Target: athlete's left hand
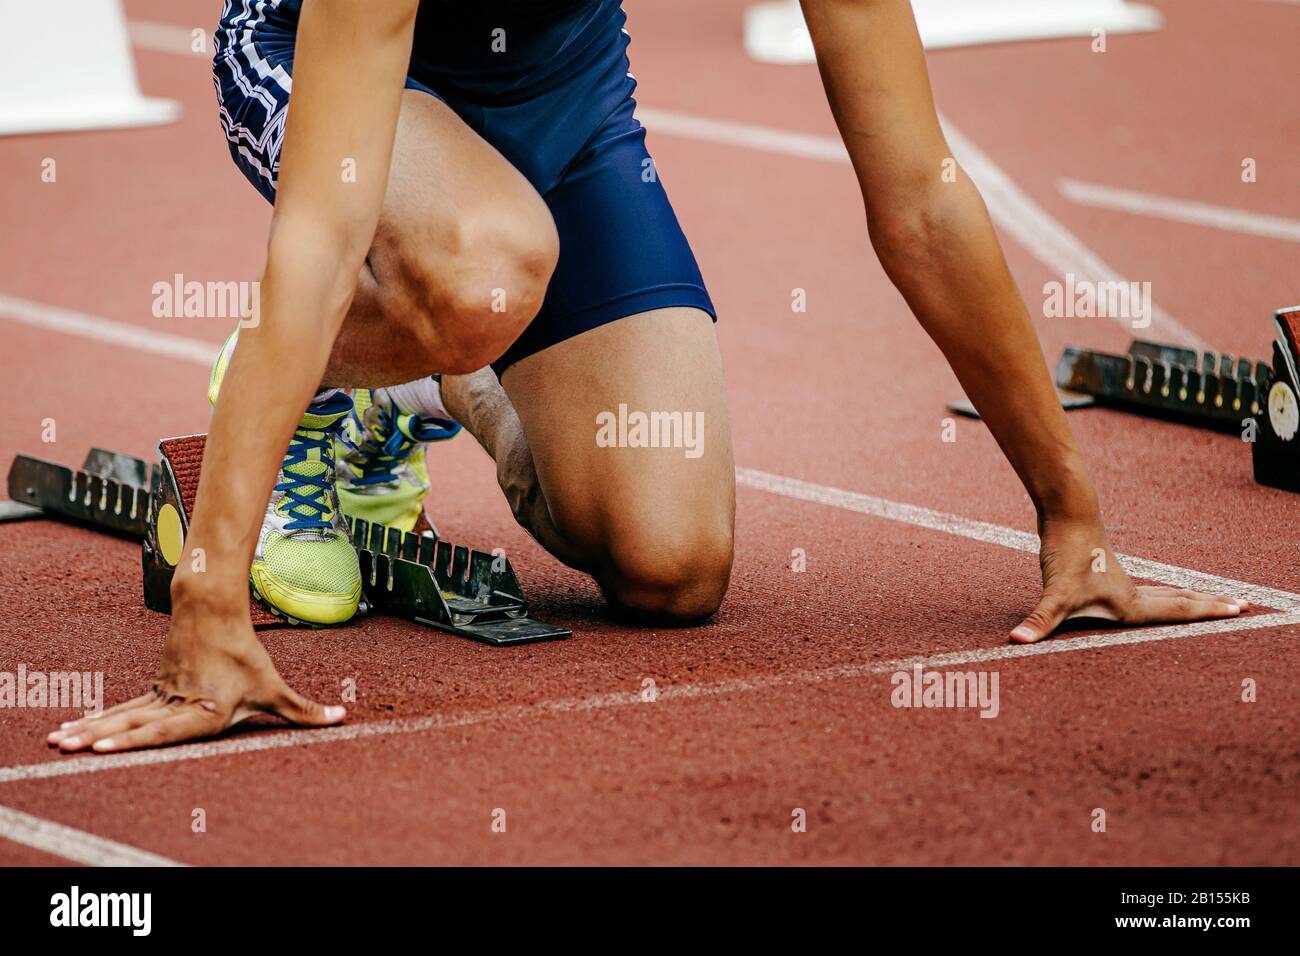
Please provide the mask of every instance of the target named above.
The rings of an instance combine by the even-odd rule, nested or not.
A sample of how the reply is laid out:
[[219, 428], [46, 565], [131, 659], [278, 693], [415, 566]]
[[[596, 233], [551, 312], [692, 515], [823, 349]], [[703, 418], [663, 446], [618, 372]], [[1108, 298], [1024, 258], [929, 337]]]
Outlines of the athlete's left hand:
[[1049, 637], [1063, 622], [1075, 618], [1093, 618], [1113, 622], [1118, 626], [1136, 626], [1160, 623], [1175, 623], [1238, 616], [1247, 604], [1233, 599], [1174, 587], [1135, 585], [1120, 565], [1110, 547], [1100, 522], [1046, 522], [1040, 532], [1040, 561], [1044, 588], [1038, 607], [1009, 634], [1013, 643], [1032, 643]]

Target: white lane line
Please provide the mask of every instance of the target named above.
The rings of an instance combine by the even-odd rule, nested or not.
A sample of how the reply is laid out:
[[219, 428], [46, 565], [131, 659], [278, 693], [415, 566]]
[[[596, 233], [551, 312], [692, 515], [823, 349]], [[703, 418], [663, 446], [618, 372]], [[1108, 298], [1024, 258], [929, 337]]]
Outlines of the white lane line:
[[[993, 221], [1059, 278], [1072, 275], [1090, 282], [1107, 283], [1131, 281], [1103, 260], [1016, 185], [1012, 179], [946, 118], [942, 119], [944, 132], [957, 160], [980, 189]], [[638, 106], [637, 114], [651, 132], [840, 164], [850, 164], [846, 148], [838, 138], [807, 134]], [[1143, 334], [1147, 336], [1206, 351], [1208, 344], [1159, 307], [1152, 306], [1151, 325]], [[1133, 332], [1130, 318], [1114, 317], [1117, 322]]]
[[123, 844], [31, 815], [5, 806], [0, 806], [0, 837], [75, 862], [95, 866], [161, 866], [172, 867], [185, 865], [163, 857]]
[[[943, 117], [944, 132], [959, 162], [979, 188], [994, 221], [1017, 240], [1021, 246], [1060, 277], [1072, 275], [1097, 283], [1128, 283], [1133, 277], [1120, 274], [1017, 186], [1014, 181], [968, 138]], [[1210, 350], [1209, 344], [1158, 306], [1152, 305], [1150, 330], [1143, 330], [1143, 336], [1176, 343], [1202, 351]], [[1117, 316], [1113, 320], [1129, 331], [1134, 331], [1131, 319]]]
[[[53, 759], [39, 763], [0, 768], [0, 784], [56, 778], [296, 747], [304, 747], [383, 736], [416, 734], [504, 721], [527, 723], [543, 717], [635, 706], [650, 706], [639, 693], [628, 691], [515, 706], [380, 722], [358, 723], [323, 729], [251, 733], [236, 737], [157, 750]], [[661, 687], [655, 703], [678, 700], [692, 700], [862, 678], [908, 670], [918, 664], [927, 669], [986, 663], [1052, 654], [1126, 646], [1300, 624], [1300, 610], [1215, 621], [1101, 633], [1073, 638], [1062, 637], [1032, 645], [1011, 645], [856, 664], [709, 683]]]
[[666, 135], [846, 165], [850, 165], [850, 158], [842, 141], [837, 138], [778, 129], [727, 120], [695, 116], [662, 109], [646, 107], [638, 104], [636, 115], [652, 134], [662, 133]]
[[[960, 517], [956, 515], [747, 468], [737, 468], [737, 484], [790, 498], [838, 508], [1031, 553], [1038, 552], [1039, 540], [1036, 535], [999, 525]], [[1253, 605], [1288, 611], [1300, 610], [1300, 594], [1249, 583], [1126, 555], [1116, 555], [1130, 575], [1175, 586], [1221, 594], [1247, 601]]]
[[0, 317], [45, 330], [79, 336], [91, 340], [191, 362], [209, 368], [221, 346], [200, 340], [156, 331], [71, 310], [19, 298], [0, 293]]
[[1182, 223], [1300, 243], [1300, 221], [1237, 209], [1062, 178], [1058, 186], [1065, 197], [1080, 205], [1147, 216]]

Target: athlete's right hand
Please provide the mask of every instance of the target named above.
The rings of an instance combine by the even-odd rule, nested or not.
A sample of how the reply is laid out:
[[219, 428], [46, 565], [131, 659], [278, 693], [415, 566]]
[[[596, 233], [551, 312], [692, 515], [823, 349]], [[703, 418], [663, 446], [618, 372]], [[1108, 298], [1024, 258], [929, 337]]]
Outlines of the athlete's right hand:
[[107, 710], [100, 715], [66, 723], [47, 737], [47, 742], [67, 752], [89, 749], [102, 753], [165, 745], [215, 735], [257, 713], [275, 714], [295, 724], [311, 726], [338, 724], [347, 715], [343, 706], [324, 706], [301, 696], [285, 683], [253, 631], [245, 598], [213, 602], [197, 597], [187, 599], [174, 593], [172, 620], [153, 690], [148, 693]]

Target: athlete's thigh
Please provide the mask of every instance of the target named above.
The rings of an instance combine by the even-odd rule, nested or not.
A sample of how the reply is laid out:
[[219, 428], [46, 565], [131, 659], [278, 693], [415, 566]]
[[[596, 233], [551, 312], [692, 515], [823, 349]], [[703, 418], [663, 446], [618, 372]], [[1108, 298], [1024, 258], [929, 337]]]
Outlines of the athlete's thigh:
[[430, 250], [454, 247], [471, 238], [467, 233], [478, 225], [502, 226], [502, 220], [539, 214], [550, 219], [540, 196], [518, 171], [443, 101], [421, 90], [407, 89], [403, 95], [388, 184], [373, 252], [381, 255], [396, 251], [411, 256]]
[[[457, 239], [457, 222], [488, 204], [495, 210], [525, 205], [545, 213], [543, 202], [525, 178], [433, 91], [410, 79], [403, 96], [377, 246], [411, 245], [422, 248], [442, 245]], [[270, 202], [275, 201], [285, 122], [292, 99], [294, 63], [294, 21], [272, 9], [229, 11], [217, 33], [218, 51], [213, 63], [220, 118], [234, 162], [253, 186]], [[365, 175], [365, 170], [348, 170], [345, 158], [339, 175]]]
[[[540, 304], [554, 256], [554, 225], [543, 200], [519, 171], [432, 91], [408, 87], [403, 96], [382, 212], [350, 312], [339, 335], [327, 375], [333, 383], [378, 385], [407, 380], [437, 369], [427, 359], [447, 356], [475, 368], [502, 355]], [[222, 122], [235, 164], [266, 199], [275, 201], [284, 124], [292, 100], [293, 34], [280, 35], [278, 23], [261, 23], [261, 43], [223, 49], [214, 66]], [[509, 290], [509, 312], [493, 311], [496, 289]], [[339, 175], [366, 175], [364, 170], [348, 170], [345, 159]]]
[[503, 373], [502, 383], [522, 422], [542, 489], [560, 533], [582, 544], [605, 551], [624, 545], [667, 552], [725, 548], [729, 562], [734, 509], [734, 470], [721, 360], [711, 317], [701, 310], [678, 307], [650, 311], [599, 326], [518, 361]]
[[[403, 96], [388, 185], [380, 218], [355, 302], [336, 344], [334, 366], [348, 360], [366, 368], [386, 367], [397, 382], [436, 370], [467, 371], [500, 357], [540, 307], [555, 256], [555, 228], [544, 202], [528, 181], [444, 102], [425, 92], [408, 89]], [[406, 361], [392, 352], [394, 342], [407, 342]], [[428, 357], [441, 358], [443, 363], [427, 367]], [[498, 305], [503, 296], [509, 308]]]

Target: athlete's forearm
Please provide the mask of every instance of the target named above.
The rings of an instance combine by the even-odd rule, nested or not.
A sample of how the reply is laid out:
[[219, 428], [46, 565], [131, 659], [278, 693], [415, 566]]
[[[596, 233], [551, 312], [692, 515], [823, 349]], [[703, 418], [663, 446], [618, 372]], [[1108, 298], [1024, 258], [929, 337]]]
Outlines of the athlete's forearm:
[[320, 280], [334, 271], [310, 271], [300, 252], [289, 264], [279, 264], [273, 252], [261, 285], [262, 321], [255, 327], [243, 329], [224, 379], [207, 441], [194, 514], [185, 549], [192, 559], [194, 549], [202, 549], [201, 573], [195, 573], [190, 561], [182, 561], [177, 571], [176, 591], [197, 587], [224, 595], [246, 592], [248, 571], [263, 515], [282, 458], [302, 414], [316, 389], [333, 341], [328, 329], [340, 325], [350, 291], [348, 284], [335, 282], [332, 289]]
[[1043, 515], [1094, 519], [1097, 505], [1046, 367], [1035, 334], [977, 190], [953, 160], [938, 123], [923, 54], [909, 0], [804, 0], [804, 8], [828, 98], [862, 189], [872, 241], [885, 268], [928, 333], [935, 340]]
[[965, 391], [1026, 488], [1041, 516], [1094, 520], [1098, 504], [1063, 411], [1024, 302], [1010, 274], [982, 200], [964, 175], [962, 183], [937, 186], [931, 195], [917, 198], [931, 223], [917, 249], [882, 258], [891, 277], [923, 327], [941, 349]]
[[256, 323], [244, 329], [223, 381], [208, 440], [186, 551], [203, 550], [202, 574], [183, 560], [172, 585], [178, 600], [198, 592], [223, 602], [243, 592], [263, 513], [291, 435], [320, 382], [377, 225], [386, 187], [405, 73], [409, 61], [416, 0], [387, 0], [382, 4], [361, 4], [348, 0], [315, 0], [304, 6], [297, 33], [293, 96], [286, 123], [276, 207]]

